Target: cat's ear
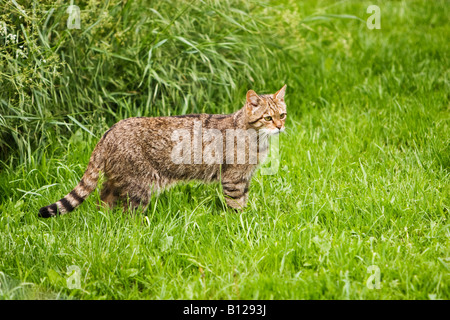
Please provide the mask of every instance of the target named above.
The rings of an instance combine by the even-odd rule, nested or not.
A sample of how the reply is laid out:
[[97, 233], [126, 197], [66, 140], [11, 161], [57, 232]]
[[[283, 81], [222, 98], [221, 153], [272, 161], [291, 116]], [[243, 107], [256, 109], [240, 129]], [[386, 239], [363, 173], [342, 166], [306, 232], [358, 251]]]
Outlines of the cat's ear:
[[274, 99], [275, 99], [279, 100], [284, 101], [284, 99], [286, 88], [286, 83], [284, 86], [273, 95]]
[[251, 90], [250, 89], [247, 93], [246, 97], [247, 103], [248, 103], [255, 107], [259, 105], [260, 101], [260, 99], [258, 95], [255, 91]]

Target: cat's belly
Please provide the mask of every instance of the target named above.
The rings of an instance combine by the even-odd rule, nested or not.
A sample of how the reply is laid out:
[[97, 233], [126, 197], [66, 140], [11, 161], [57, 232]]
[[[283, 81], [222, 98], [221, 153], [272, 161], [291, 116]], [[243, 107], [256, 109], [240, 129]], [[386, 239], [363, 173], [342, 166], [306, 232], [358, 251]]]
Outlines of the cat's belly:
[[209, 165], [203, 164], [191, 164], [187, 165], [181, 164], [172, 164], [167, 164], [166, 173], [171, 179], [183, 181], [196, 180], [200, 180], [208, 182], [220, 181], [221, 165], [219, 164], [213, 164]]

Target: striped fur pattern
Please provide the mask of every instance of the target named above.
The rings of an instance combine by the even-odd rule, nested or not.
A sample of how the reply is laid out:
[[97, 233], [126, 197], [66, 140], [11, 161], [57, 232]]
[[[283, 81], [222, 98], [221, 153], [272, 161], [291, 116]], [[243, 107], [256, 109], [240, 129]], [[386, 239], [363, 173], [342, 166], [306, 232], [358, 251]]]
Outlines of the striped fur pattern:
[[[106, 177], [101, 192], [101, 200], [104, 205], [113, 208], [120, 202], [126, 210], [147, 206], [152, 195], [180, 181], [200, 180], [206, 182], [221, 182], [227, 205], [235, 209], [243, 209], [247, 202], [251, 178], [258, 165], [267, 155], [268, 150], [263, 148], [257, 149], [259, 163], [250, 163], [247, 158], [245, 163], [226, 163], [224, 150], [222, 163], [198, 163], [192, 162], [187, 164], [174, 161], [172, 151], [177, 141], [173, 140], [172, 133], [176, 130], [183, 130], [194, 135], [194, 123], [201, 124], [203, 129], [214, 129], [222, 133], [225, 140], [226, 131], [230, 129], [254, 130], [261, 134], [259, 139], [266, 139], [271, 135], [284, 131], [286, 115], [286, 106], [284, 100], [286, 85], [274, 94], [259, 95], [252, 90], [248, 91], [245, 105], [233, 114], [223, 115], [199, 114], [165, 117], [141, 117], [125, 119], [112, 126], [103, 136], [93, 151], [87, 168], [81, 180], [73, 190], [60, 200], [39, 210], [39, 216], [45, 218], [67, 213], [79, 206], [96, 188], [100, 171]], [[250, 152], [249, 140], [246, 140], [245, 149]], [[237, 150], [233, 157], [237, 158]]]
[[101, 170], [103, 161], [102, 154], [102, 144], [103, 138], [102, 138], [92, 153], [88, 166], [82, 178], [76, 187], [68, 194], [57, 202], [45, 207], [40, 208], [39, 212], [39, 216], [45, 218], [51, 217], [60, 214], [64, 214], [72, 211], [84, 201], [88, 197], [90, 193], [94, 191], [97, 185], [100, 170]]

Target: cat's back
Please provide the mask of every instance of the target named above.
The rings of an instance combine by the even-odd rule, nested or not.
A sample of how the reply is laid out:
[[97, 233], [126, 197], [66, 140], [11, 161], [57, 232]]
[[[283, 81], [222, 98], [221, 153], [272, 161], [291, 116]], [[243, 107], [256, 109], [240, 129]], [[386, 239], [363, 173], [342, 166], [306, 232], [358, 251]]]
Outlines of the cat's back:
[[[174, 159], [173, 151], [181, 138], [188, 138], [188, 141], [195, 140], [195, 135], [194, 131], [200, 129], [200, 138], [205, 133], [204, 129], [211, 129], [226, 130], [233, 125], [232, 115], [194, 114], [189, 115], [158, 117], [135, 117], [122, 120], [113, 125], [103, 136], [100, 143], [105, 155], [105, 169], [107, 174], [112, 175], [135, 176], [137, 171], [144, 176], [149, 166], [158, 170], [159, 174], [174, 178], [212, 180], [217, 174], [219, 164], [204, 165], [206, 164], [193, 166], [177, 161], [177, 155]], [[195, 163], [195, 153], [192, 148], [191, 163]]]
[[104, 134], [103, 139], [109, 142], [133, 142], [140, 143], [146, 138], [159, 138], [163, 139], [170, 138], [173, 132], [177, 130], [187, 130], [191, 132], [195, 128], [200, 128], [224, 130], [233, 126], [233, 119], [232, 115], [213, 114], [193, 114], [169, 116], [157, 117], [134, 117], [125, 119], [120, 121], [115, 124]]

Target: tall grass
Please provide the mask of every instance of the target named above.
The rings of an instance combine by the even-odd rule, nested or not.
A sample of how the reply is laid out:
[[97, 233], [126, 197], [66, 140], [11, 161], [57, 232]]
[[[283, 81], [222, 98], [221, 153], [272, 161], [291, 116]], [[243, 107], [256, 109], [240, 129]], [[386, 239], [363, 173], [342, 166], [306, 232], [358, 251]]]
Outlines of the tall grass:
[[[11, 154], [18, 155], [20, 163], [29, 157], [31, 151], [79, 128], [97, 135], [117, 120], [132, 116], [166, 115], [196, 112], [209, 112], [224, 113], [233, 111], [247, 88], [256, 85], [263, 89], [268, 72], [262, 72], [265, 68], [253, 62], [276, 59], [277, 41], [271, 37], [259, 4], [239, 1], [78, 1], [81, 11], [81, 29], [68, 29], [66, 25], [68, 2], [26, 1], [19, 8], [12, 2], [2, 2], [1, 7], [6, 29], [0, 41], [2, 49], [0, 58], [3, 62], [0, 71], [2, 75], [0, 141], [3, 161]], [[15, 41], [8, 40], [10, 35], [16, 36]], [[276, 64], [270, 73], [277, 73]]]

